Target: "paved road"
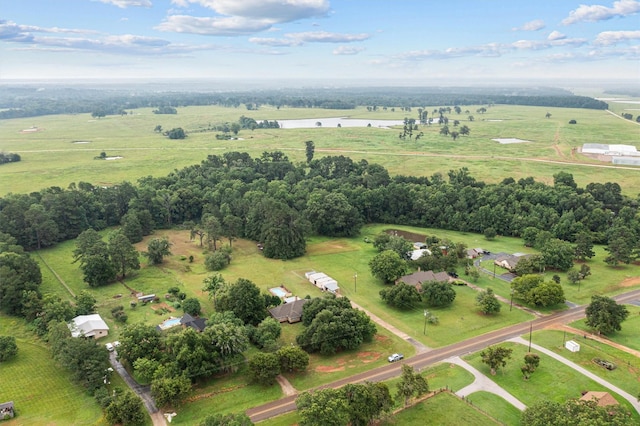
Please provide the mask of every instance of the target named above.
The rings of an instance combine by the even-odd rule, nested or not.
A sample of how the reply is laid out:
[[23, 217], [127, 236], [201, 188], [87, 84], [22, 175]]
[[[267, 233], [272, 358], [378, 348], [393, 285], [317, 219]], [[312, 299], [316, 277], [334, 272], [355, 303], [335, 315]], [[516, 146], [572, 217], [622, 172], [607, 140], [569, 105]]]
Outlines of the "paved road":
[[135, 381], [124, 367], [117, 359], [117, 351], [111, 351], [109, 358], [110, 363], [127, 384], [142, 400], [153, 421], [154, 426], [167, 426], [164, 418], [156, 406], [153, 398], [150, 393], [150, 386], [142, 386]]
[[498, 395], [513, 405], [521, 411], [526, 410], [526, 405], [511, 394], [488, 377], [459, 357], [453, 357], [445, 360], [445, 362], [452, 363], [460, 366], [473, 374], [475, 379], [473, 383], [455, 392], [455, 394], [461, 397], [465, 397], [477, 391], [486, 391]]
[[[419, 370], [451, 357], [460, 356], [478, 351], [488, 346], [523, 335], [531, 330], [539, 330], [556, 323], [568, 323], [584, 317], [585, 306], [580, 306], [542, 318], [536, 319], [532, 321], [511, 326], [447, 346], [419, 354], [406, 360], [407, 364]], [[366, 381], [378, 382], [390, 379], [401, 375], [401, 363], [394, 363], [365, 372], [319, 387], [319, 388], [337, 388], [350, 383], [358, 383]], [[295, 396], [289, 396], [245, 411], [254, 423], [256, 422], [295, 410]], [[640, 289], [614, 296], [613, 299], [622, 304], [636, 299], [640, 296]]]

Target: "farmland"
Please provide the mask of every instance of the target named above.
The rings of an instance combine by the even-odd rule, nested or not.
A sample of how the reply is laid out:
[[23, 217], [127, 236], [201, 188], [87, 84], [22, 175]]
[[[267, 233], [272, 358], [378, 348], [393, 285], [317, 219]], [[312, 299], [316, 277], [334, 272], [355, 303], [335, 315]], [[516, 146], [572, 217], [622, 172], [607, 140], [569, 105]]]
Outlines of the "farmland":
[[[340, 117], [400, 120], [416, 112], [370, 111], [364, 107], [348, 110], [276, 108], [266, 105], [257, 110], [214, 106], [181, 107], [176, 115], [155, 115], [150, 108], [134, 109], [123, 115], [94, 118], [87, 114], [45, 116], [3, 121], [0, 130], [0, 150], [20, 154], [22, 161], [0, 166], [0, 195], [35, 192], [51, 186], [68, 187], [70, 183], [88, 182], [102, 188], [150, 176], [158, 178], [202, 161], [209, 155], [239, 150], [257, 158], [265, 151], [281, 150], [295, 163], [305, 162], [305, 141], [314, 140], [316, 157], [340, 155], [383, 165], [392, 175], [431, 176], [466, 167], [475, 178], [491, 184], [507, 178], [533, 178], [551, 185], [557, 172], [571, 173], [579, 187], [592, 182], [617, 182], [626, 196], [634, 197], [640, 184], [640, 168], [612, 166], [581, 155], [578, 149], [585, 143], [637, 144], [640, 126], [601, 110], [492, 105], [482, 114], [475, 111], [481, 106], [468, 106], [470, 112], [451, 117], [470, 127], [472, 134], [454, 139], [440, 134], [439, 125], [419, 126], [424, 135], [419, 141], [398, 138], [399, 129], [357, 128], [269, 129], [241, 130], [235, 139], [220, 141], [212, 127], [235, 122], [243, 115], [259, 120]], [[388, 307], [378, 294], [386, 286], [370, 273], [369, 262], [377, 252], [371, 243], [378, 233], [391, 229], [405, 230], [425, 237], [429, 235], [495, 251], [536, 253], [519, 239], [502, 236], [487, 241], [479, 234], [387, 224], [366, 224], [355, 237], [306, 236], [306, 255], [284, 261], [266, 258], [253, 240], [239, 238], [233, 242], [232, 262], [221, 273], [228, 283], [243, 277], [255, 282], [262, 291], [281, 284], [297, 296], [322, 296], [321, 291], [304, 279], [305, 271], [324, 271], [340, 282], [341, 294], [415, 340], [414, 345], [380, 325], [373, 341], [353, 350], [330, 356], [311, 355], [308, 371], [284, 375], [299, 392], [386, 364], [386, 355], [400, 351], [409, 359], [419, 347], [438, 348], [533, 318], [530, 313], [503, 302], [498, 315], [479, 314], [475, 301], [477, 291], [467, 286], [456, 287], [456, 300], [451, 306], [430, 308], [440, 323], [427, 325], [424, 302], [405, 310]], [[146, 264], [122, 281], [89, 290], [97, 300], [97, 309], [110, 326], [110, 336], [99, 343], [118, 339], [123, 326], [111, 316], [112, 309], [122, 305], [130, 323], [158, 324], [169, 317], [182, 315], [182, 309], [168, 300], [132, 307], [137, 293], [164, 295], [174, 285], [188, 297], [196, 297], [203, 306], [203, 317], [214, 313], [213, 305], [201, 287], [208, 274], [203, 262], [210, 250], [191, 238], [187, 228], [174, 226], [156, 231], [135, 246], [142, 253], [151, 238], [166, 237], [171, 243], [171, 254], [158, 266]], [[223, 413], [250, 408], [283, 396], [277, 385], [267, 389], [250, 382], [245, 365], [239, 365], [236, 373], [199, 382], [174, 422], [191, 425], [213, 411]], [[593, 273], [578, 286], [569, 285], [564, 273], [561, 277], [567, 301], [586, 305], [593, 294], [616, 294], [638, 286], [638, 264], [605, 265], [605, 246], [595, 246], [595, 257], [587, 261]], [[33, 253], [43, 273], [42, 291], [73, 302], [75, 295], [88, 288], [78, 264], [72, 263], [75, 240], [68, 240]], [[556, 401], [570, 396], [577, 386], [591, 385], [549, 361], [548, 376], [536, 391], [541, 394], [552, 390], [548, 379], [558, 373], [570, 378], [572, 385], [551, 394]], [[396, 425], [433, 412], [433, 406], [452, 411], [461, 404], [444, 396], [399, 416]], [[19, 323], [21, 356], [42, 364], [46, 345], [29, 346], [26, 327]], [[51, 372], [32, 381], [31, 386], [57, 386], [67, 389], [71, 399], [78, 388]], [[490, 288], [507, 300], [510, 295], [509, 284], [484, 273], [475, 284], [481, 288]], [[99, 410], [90, 398], [86, 408], [73, 408], [78, 422], [101, 422]], [[467, 381], [441, 367], [431, 372], [434, 383], [460, 386]], [[512, 422], [518, 415], [510, 409], [502, 418], [492, 409], [493, 397], [479, 394], [478, 404], [500, 421]], [[515, 379], [504, 379], [504, 386], [528, 404], [536, 402]], [[303, 325], [286, 325], [277, 345], [293, 345]], [[153, 129], [160, 125], [164, 130], [182, 126], [189, 134], [185, 140], [171, 140]], [[625, 330], [611, 338], [634, 347], [635, 333]], [[9, 390], [0, 388], [0, 396], [24, 403], [26, 395], [12, 396]], [[633, 393], [634, 382], [618, 375], [613, 379]], [[528, 142], [515, 144], [498, 144], [494, 138], [519, 138]], [[35, 424], [41, 423], [42, 414], [26, 403]], [[470, 424], [484, 417], [473, 410], [466, 410]], [[2, 334], [9, 328], [10, 320], [1, 316]], [[629, 362], [632, 358], [616, 353], [617, 359]], [[565, 305], [548, 308], [545, 313], [563, 309]], [[100, 230], [103, 237], [115, 228]], [[112, 160], [95, 159], [103, 153]], [[477, 354], [469, 358], [478, 367]], [[546, 271], [546, 280], [557, 272]], [[14, 375], [21, 375], [18, 363]], [[259, 352], [253, 347], [246, 355]], [[628, 324], [637, 325], [635, 316]], [[462, 275], [463, 265], [456, 270]]]
[[[53, 185], [65, 188], [72, 182], [88, 182], [97, 186], [135, 180], [149, 175], [160, 176], [189, 165], [200, 163], [207, 155], [233, 151], [247, 152], [256, 157], [264, 151], [282, 150], [293, 161], [304, 161], [304, 140], [314, 140], [317, 156], [344, 154], [356, 161], [362, 159], [383, 165], [393, 174], [427, 176], [465, 167], [478, 179], [492, 184], [510, 176], [517, 180], [531, 176], [544, 183], [553, 183], [553, 174], [561, 171], [570, 172], [581, 187], [591, 182], [616, 182], [630, 195], [640, 184], [640, 168], [616, 166], [585, 157], [577, 152], [583, 143], [602, 143], [637, 144], [640, 126], [601, 110], [494, 105], [483, 114], [477, 114], [478, 105], [465, 107], [469, 112], [449, 116], [470, 128], [470, 134], [456, 140], [439, 134], [439, 125], [419, 126], [424, 135], [420, 140], [399, 140], [398, 130], [370, 128], [257, 129], [240, 131], [236, 140], [217, 140], [212, 126], [236, 122], [243, 115], [259, 120], [278, 120], [300, 118], [345, 117], [364, 119], [402, 119], [415, 116], [416, 112], [369, 111], [362, 106], [353, 110], [335, 110], [262, 107], [252, 111], [241, 108], [191, 106], [180, 108], [177, 115], [157, 115], [149, 108], [131, 110], [128, 115], [93, 118], [88, 114], [46, 116], [4, 120], [0, 129], [0, 151], [20, 153], [22, 161], [0, 167], [0, 194], [32, 192]], [[159, 124], [164, 130], [182, 126], [189, 134], [185, 140], [171, 140], [153, 130]], [[506, 145], [495, 142], [494, 138], [517, 138], [531, 142]], [[124, 158], [108, 161], [94, 160], [102, 152]], [[572, 118], [578, 121], [577, 125], [567, 124]], [[474, 115], [474, 121], [468, 121], [468, 115]], [[23, 132], [34, 127], [37, 131]]]

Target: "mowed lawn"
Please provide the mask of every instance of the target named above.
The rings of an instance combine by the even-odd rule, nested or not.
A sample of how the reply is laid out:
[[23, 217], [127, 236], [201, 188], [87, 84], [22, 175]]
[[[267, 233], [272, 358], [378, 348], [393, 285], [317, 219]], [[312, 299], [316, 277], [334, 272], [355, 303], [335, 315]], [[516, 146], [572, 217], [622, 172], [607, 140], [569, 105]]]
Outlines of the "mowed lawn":
[[[639, 351], [640, 351], [640, 337], [638, 331], [640, 328], [640, 307], [633, 305], [625, 305], [630, 313], [627, 319], [621, 325], [621, 331], [603, 337], [617, 343]], [[584, 319], [569, 324], [572, 326], [590, 333], [594, 331], [587, 326]]]
[[0, 402], [13, 401], [18, 415], [13, 421], [2, 422], [8, 426], [30, 425], [107, 425], [101, 409], [94, 399], [81, 387], [72, 382], [68, 371], [57, 365], [51, 357], [50, 349], [36, 339], [26, 330], [22, 320], [0, 315], [0, 335], [10, 335], [17, 336], [18, 354], [14, 359], [0, 364]]
[[[533, 342], [550, 350], [579, 365], [594, 374], [615, 385], [621, 389], [633, 395], [640, 393], [640, 359], [634, 355], [600, 342], [572, 334], [549, 330], [547, 331], [539, 331], [533, 334]], [[616, 364], [617, 369], [610, 371], [594, 363], [595, 358], [605, 359]], [[564, 340], [575, 340], [580, 346], [580, 352], [572, 352], [563, 347]]]
[[593, 391], [605, 391], [611, 393], [618, 402], [632, 413], [635, 422], [640, 422], [640, 416], [626, 400], [603, 386], [584, 376], [575, 370], [544, 354], [540, 354], [540, 365], [528, 381], [524, 381], [520, 368], [528, 349], [526, 345], [511, 343], [507, 342], [500, 345], [501, 346], [513, 349], [513, 353], [505, 368], [500, 368], [495, 376], [490, 375], [490, 370], [488, 366], [481, 362], [480, 352], [464, 357], [468, 362], [488, 377], [513, 395], [527, 406], [546, 400], [550, 400], [561, 403], [571, 398], [579, 398], [582, 391], [588, 390]]
[[[463, 106], [471, 112], [448, 117], [470, 127], [471, 133], [455, 141], [439, 134], [439, 125], [419, 126], [424, 135], [419, 142], [398, 140], [398, 129], [358, 128], [270, 129], [241, 130], [237, 140], [217, 140], [209, 127], [237, 121], [243, 115], [259, 120], [278, 120], [304, 118], [342, 117], [401, 120], [406, 117], [416, 117], [418, 112], [389, 111], [369, 112], [363, 106], [352, 110], [335, 110], [262, 107], [258, 111], [212, 106], [178, 108], [177, 115], [155, 115], [150, 107], [138, 109], [125, 116], [109, 116], [95, 120], [88, 114], [46, 116], [4, 120], [0, 136], [0, 151], [20, 153], [22, 161], [0, 167], [0, 186], [2, 193], [27, 193], [54, 185], [65, 188], [71, 183], [83, 181], [98, 185], [110, 185], [151, 175], [159, 177], [186, 166], [198, 164], [209, 155], [233, 151], [245, 151], [257, 158], [264, 151], [282, 150], [294, 161], [305, 161], [304, 140], [314, 140], [317, 156], [345, 154], [358, 161], [362, 159], [385, 166], [393, 174], [410, 174], [427, 176], [467, 166], [473, 176], [489, 183], [498, 182], [507, 177], [518, 179], [531, 176], [546, 183], [553, 183], [553, 174], [563, 171], [573, 174], [577, 183], [582, 187], [591, 182], [618, 182], [627, 194], [640, 185], [640, 168], [613, 167], [581, 155], [577, 150], [584, 143], [600, 143], [615, 134], [616, 143], [637, 145], [637, 125], [600, 110], [494, 105], [484, 114], [476, 114], [477, 106]], [[182, 127], [189, 133], [185, 140], [170, 140], [153, 130], [158, 124], [167, 129]], [[493, 138], [520, 138], [528, 143], [505, 145], [494, 142]], [[123, 158], [111, 161], [94, 160], [101, 152]], [[35, 125], [40, 131], [22, 133]], [[567, 124], [572, 119], [578, 120], [577, 126]], [[474, 121], [468, 121], [468, 115], [474, 115]], [[552, 118], [544, 118], [548, 111]]]

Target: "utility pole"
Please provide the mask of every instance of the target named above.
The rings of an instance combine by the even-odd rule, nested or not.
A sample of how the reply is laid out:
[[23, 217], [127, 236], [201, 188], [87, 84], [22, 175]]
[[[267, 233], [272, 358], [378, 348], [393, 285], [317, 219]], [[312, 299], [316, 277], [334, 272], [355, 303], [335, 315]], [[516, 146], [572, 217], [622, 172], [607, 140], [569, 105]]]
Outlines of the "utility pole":
[[512, 311], [513, 303], [513, 299], [514, 289], [511, 289], [510, 293], [511, 297], [510, 302], [510, 311]]
[[528, 352], [531, 353], [531, 349], [532, 333], [532, 321], [530, 324], [530, 330], [529, 341], [529, 345]]
[[426, 331], [427, 319], [429, 312], [426, 310], [424, 310], [424, 324], [423, 335], [426, 335]]
[[354, 292], [357, 293], [357, 271], [354, 275]]

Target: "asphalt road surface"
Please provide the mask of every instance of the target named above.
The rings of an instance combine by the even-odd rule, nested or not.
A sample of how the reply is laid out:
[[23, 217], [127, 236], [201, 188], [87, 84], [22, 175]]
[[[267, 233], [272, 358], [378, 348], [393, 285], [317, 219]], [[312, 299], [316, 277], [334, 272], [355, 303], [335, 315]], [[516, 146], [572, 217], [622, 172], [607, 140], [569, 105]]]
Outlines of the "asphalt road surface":
[[[511, 338], [523, 335], [531, 330], [539, 330], [556, 323], [568, 323], [584, 317], [586, 306], [579, 306], [571, 309], [527, 322], [511, 326], [468, 339], [451, 345], [421, 353], [403, 362], [412, 366], [418, 371], [424, 368], [453, 356], [461, 356], [481, 350], [491, 345], [499, 343]], [[394, 363], [345, 378], [317, 388], [338, 388], [350, 383], [359, 383], [365, 381], [376, 382], [387, 380], [401, 375], [401, 363]], [[246, 414], [255, 422], [296, 410], [295, 400], [297, 396], [293, 395], [247, 410]], [[640, 289], [611, 297], [619, 303], [628, 303], [635, 300], [640, 299]]]

